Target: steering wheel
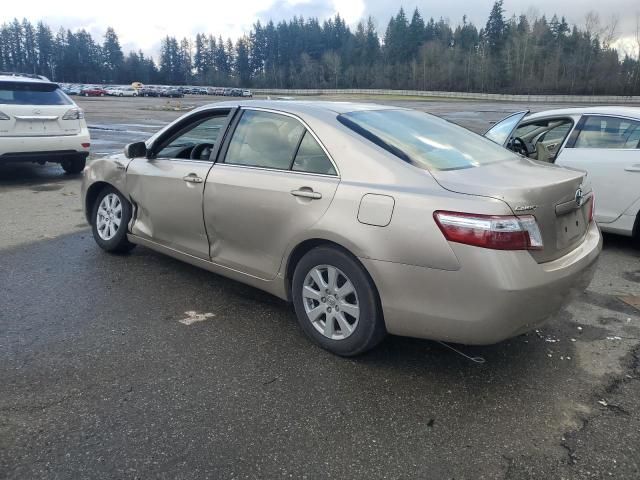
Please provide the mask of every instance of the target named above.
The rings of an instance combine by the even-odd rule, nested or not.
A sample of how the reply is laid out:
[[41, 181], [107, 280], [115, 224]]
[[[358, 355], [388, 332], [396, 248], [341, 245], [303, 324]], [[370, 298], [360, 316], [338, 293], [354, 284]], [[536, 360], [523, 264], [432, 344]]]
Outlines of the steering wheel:
[[528, 156], [531, 152], [528, 145], [526, 141], [519, 137], [514, 137], [511, 142], [511, 149], [515, 152], [520, 154], [524, 156]]
[[203, 160], [202, 156], [206, 157], [203, 159], [208, 159], [211, 154], [213, 148], [213, 144], [209, 143], [203, 143], [197, 144], [192, 148], [189, 158], [193, 160]]

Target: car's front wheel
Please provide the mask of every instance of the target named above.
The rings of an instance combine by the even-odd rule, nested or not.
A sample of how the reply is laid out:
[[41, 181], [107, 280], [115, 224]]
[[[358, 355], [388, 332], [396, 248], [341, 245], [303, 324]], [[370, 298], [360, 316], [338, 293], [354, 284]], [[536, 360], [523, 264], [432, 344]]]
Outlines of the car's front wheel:
[[61, 161], [61, 166], [67, 174], [77, 174], [83, 171], [86, 165], [86, 159], [82, 158], [83, 159], [69, 159]]
[[330, 246], [320, 246], [308, 252], [297, 264], [292, 281], [292, 296], [299, 323], [306, 334], [322, 347], [336, 354], [344, 356], [354, 356], [373, 348], [385, 337], [386, 331], [375, 287], [367, 272], [357, 260], [343, 250]]
[[131, 205], [128, 201], [119, 191], [112, 187], [106, 187], [99, 194], [93, 206], [91, 219], [92, 231], [95, 241], [100, 247], [106, 251], [114, 253], [126, 253], [136, 246], [127, 240], [127, 227], [130, 220], [132, 212]]

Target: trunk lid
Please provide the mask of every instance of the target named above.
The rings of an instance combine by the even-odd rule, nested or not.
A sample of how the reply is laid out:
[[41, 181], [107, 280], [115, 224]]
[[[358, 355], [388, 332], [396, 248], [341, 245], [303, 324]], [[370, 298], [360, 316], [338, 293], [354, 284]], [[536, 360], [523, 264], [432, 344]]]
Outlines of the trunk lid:
[[68, 96], [64, 94], [57, 84], [44, 81], [26, 80], [19, 76], [9, 81], [0, 81], [0, 137], [24, 137], [74, 135], [80, 133], [82, 125], [79, 119], [63, 119], [64, 115], [72, 108], [78, 108]]
[[[544, 241], [544, 249], [529, 251], [538, 263], [554, 260], [569, 252], [582, 242], [588, 228], [591, 197], [590, 188], [584, 187], [585, 176], [584, 172], [559, 167], [522, 158], [517, 160], [484, 165], [473, 168], [453, 170], [435, 170], [431, 172], [435, 179], [443, 188], [458, 193], [495, 198], [504, 201], [516, 215], [534, 215], [538, 224]], [[581, 197], [582, 202], [575, 201], [577, 196]]]
[[10, 118], [9, 119], [0, 121], [0, 137], [21, 137], [77, 135], [81, 129], [80, 120], [76, 119], [72, 120], [64, 120], [63, 117], [74, 105], [45, 105], [41, 106], [29, 105], [4, 105], [0, 104], [0, 111]]

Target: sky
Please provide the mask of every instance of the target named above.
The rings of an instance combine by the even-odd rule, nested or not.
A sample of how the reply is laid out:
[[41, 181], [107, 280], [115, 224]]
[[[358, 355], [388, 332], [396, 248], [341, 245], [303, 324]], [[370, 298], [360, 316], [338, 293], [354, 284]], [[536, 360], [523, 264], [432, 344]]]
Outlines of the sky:
[[[157, 56], [163, 36], [192, 37], [198, 32], [236, 38], [249, 32], [255, 21], [290, 19], [294, 16], [317, 17], [323, 20], [338, 13], [352, 26], [371, 15], [374, 19], [381, 37], [390, 17], [396, 14], [401, 4], [409, 16], [417, 6], [423, 17], [446, 18], [454, 26], [460, 23], [463, 15], [479, 27], [484, 26], [494, 0], [415, 0], [395, 2], [384, 0], [183, 0], [178, 2], [115, 0], [97, 3], [86, 0], [65, 0], [59, 3], [48, 0], [26, 0], [22, 2], [2, 0], [0, 23], [11, 21], [15, 17], [19, 19], [26, 18], [34, 23], [42, 20], [56, 31], [60, 26], [74, 30], [84, 28], [97, 39], [101, 39], [108, 25], [116, 30], [125, 53], [133, 49]], [[617, 23], [615, 44], [621, 54], [628, 53], [637, 57], [636, 34], [640, 17], [640, 2], [636, 0], [533, 0], [504, 0], [506, 16], [524, 13], [551, 16], [555, 13], [566, 18], [569, 23], [584, 26], [587, 14], [592, 11], [597, 14], [603, 27], [613, 22]]]

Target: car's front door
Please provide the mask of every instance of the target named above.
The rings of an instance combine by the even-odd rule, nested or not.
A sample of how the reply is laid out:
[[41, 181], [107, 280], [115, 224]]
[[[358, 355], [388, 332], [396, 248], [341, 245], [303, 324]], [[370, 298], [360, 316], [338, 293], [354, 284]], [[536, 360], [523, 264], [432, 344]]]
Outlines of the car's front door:
[[338, 172], [316, 137], [295, 117], [280, 113], [245, 108], [237, 119], [233, 134], [225, 143], [222, 154], [208, 176], [204, 196], [204, 217], [211, 244], [210, 254], [213, 262], [269, 281], [276, 277], [287, 247], [295, 236], [314, 225], [329, 207], [339, 182]]
[[485, 137], [500, 145], [505, 146], [508, 144], [512, 133], [517, 127], [521, 121], [529, 112], [529, 110], [521, 111], [510, 115], [498, 122], [484, 134]]
[[634, 203], [640, 198], [640, 126], [640, 121], [620, 117], [599, 115], [586, 115], [578, 122], [577, 129], [557, 158], [556, 164], [587, 171], [596, 197], [595, 219], [601, 223], [609, 223], [615, 221]]
[[179, 251], [205, 259], [209, 259], [209, 244], [203, 220], [202, 204], [205, 181], [212, 165], [211, 154], [226, 125], [229, 109], [208, 112], [190, 117], [158, 138], [150, 148], [148, 158], [136, 158], [128, 165], [126, 186], [134, 207], [132, 230], [133, 234]]

